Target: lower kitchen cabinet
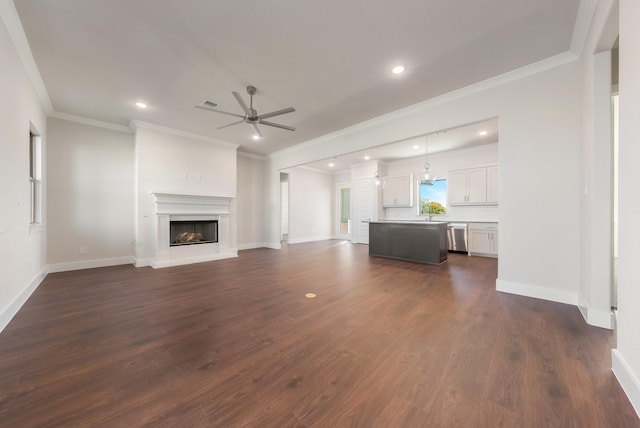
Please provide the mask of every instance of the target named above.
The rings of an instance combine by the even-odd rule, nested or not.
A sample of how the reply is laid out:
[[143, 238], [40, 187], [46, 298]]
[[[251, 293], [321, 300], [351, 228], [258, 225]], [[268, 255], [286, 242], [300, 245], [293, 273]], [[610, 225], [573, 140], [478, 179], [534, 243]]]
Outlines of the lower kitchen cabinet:
[[468, 226], [468, 247], [469, 255], [475, 255], [491, 257], [498, 257], [498, 241], [499, 243], [498, 227], [498, 223], [470, 223]]

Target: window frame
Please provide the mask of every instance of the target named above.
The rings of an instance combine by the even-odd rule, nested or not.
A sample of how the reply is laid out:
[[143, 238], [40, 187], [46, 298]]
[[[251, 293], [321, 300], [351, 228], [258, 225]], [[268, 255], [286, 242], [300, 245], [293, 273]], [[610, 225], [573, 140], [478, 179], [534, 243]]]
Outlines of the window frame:
[[30, 123], [29, 136], [29, 176], [30, 198], [30, 206], [29, 223], [31, 232], [40, 232], [42, 224], [42, 143], [40, 134], [32, 123]]

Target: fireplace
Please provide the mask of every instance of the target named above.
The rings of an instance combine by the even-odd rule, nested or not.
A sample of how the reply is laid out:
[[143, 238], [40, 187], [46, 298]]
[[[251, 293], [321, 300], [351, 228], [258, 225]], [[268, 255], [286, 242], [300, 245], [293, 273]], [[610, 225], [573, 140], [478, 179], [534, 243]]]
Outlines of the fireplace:
[[235, 239], [231, 225], [230, 216], [233, 198], [216, 196], [174, 194], [151, 192], [155, 200], [156, 227], [154, 256], [149, 263], [152, 267], [157, 268], [209, 261], [233, 257], [237, 257], [237, 250], [233, 244]]
[[170, 246], [176, 246], [215, 243], [218, 242], [218, 220], [203, 220], [201, 221], [170, 221], [170, 231], [169, 235], [170, 241]]

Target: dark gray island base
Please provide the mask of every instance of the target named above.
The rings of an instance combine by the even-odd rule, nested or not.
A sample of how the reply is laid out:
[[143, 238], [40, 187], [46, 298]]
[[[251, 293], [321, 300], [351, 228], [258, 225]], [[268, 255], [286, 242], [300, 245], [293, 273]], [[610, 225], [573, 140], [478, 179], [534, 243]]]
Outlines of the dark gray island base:
[[447, 244], [446, 240], [447, 222], [415, 222], [369, 221], [369, 255], [398, 259], [429, 264], [440, 264], [447, 261]]

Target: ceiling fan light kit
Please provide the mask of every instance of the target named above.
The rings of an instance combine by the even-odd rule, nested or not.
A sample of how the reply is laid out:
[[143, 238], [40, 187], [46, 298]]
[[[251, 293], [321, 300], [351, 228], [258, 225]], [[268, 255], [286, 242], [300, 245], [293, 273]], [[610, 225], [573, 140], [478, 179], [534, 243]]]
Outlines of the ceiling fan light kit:
[[240, 105], [245, 114], [244, 115], [228, 112], [218, 109], [218, 104], [205, 99], [199, 104], [195, 105], [196, 108], [207, 110], [240, 118], [240, 120], [218, 127], [218, 129], [221, 129], [242, 123], [246, 123], [252, 127], [254, 132], [253, 138], [257, 140], [263, 137], [258, 125], [264, 125], [292, 131], [296, 131], [294, 127], [264, 120], [265, 119], [293, 112], [296, 110], [291, 107], [259, 115], [257, 111], [253, 106], [253, 97], [257, 91], [255, 86], [249, 85], [246, 89], [250, 97], [250, 102], [248, 106], [237, 91], [232, 91], [232, 94]]

